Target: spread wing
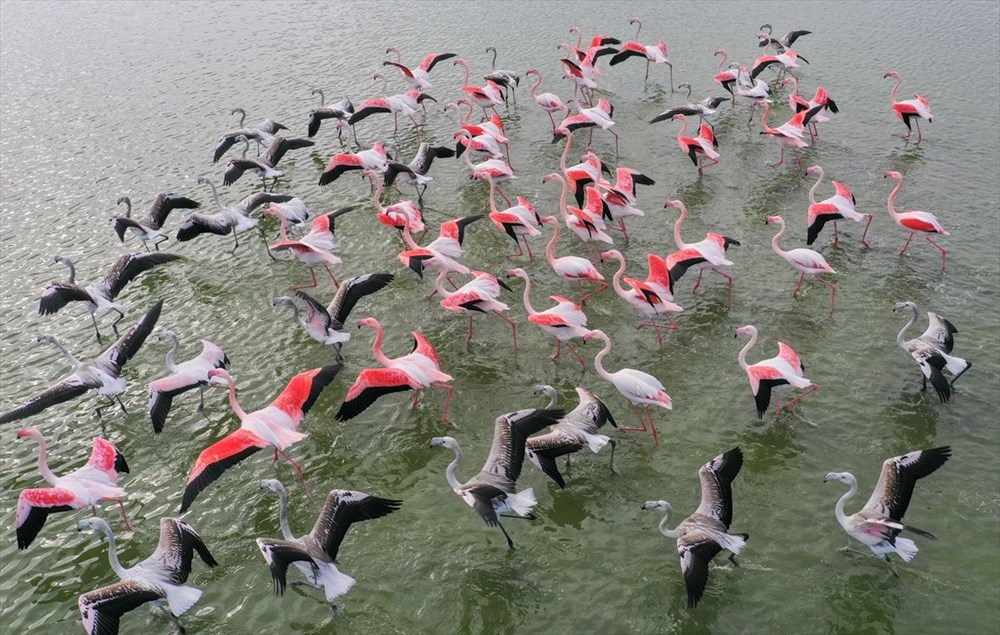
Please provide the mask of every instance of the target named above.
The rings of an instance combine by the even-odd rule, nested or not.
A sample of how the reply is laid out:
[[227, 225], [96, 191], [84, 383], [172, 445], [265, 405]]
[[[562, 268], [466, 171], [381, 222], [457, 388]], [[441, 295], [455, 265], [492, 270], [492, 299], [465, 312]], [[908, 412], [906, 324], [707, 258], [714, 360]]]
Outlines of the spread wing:
[[323, 508], [310, 534], [324, 550], [331, 560], [336, 562], [340, 546], [347, 531], [353, 523], [377, 518], [390, 514], [399, 508], [402, 501], [376, 497], [362, 492], [336, 489], [329, 492]]
[[727, 529], [731, 523], [733, 510], [731, 484], [738, 474], [743, 464], [743, 454], [738, 446], [726, 452], [719, 455], [701, 467], [699, 471], [702, 492], [700, 505], [696, 513], [714, 517], [724, 524]]
[[877, 513], [896, 521], [900, 521], [905, 513], [911, 498], [916, 481], [934, 472], [950, 458], [951, 450], [949, 446], [911, 452], [907, 454], [891, 458], [884, 461], [879, 480], [870, 498], [866, 504], [864, 510]]
[[148, 602], [165, 598], [165, 594], [144, 585], [134, 580], [128, 580], [100, 588], [79, 596], [78, 605], [85, 630], [90, 635], [116, 635], [119, 631], [119, 623], [122, 615]]

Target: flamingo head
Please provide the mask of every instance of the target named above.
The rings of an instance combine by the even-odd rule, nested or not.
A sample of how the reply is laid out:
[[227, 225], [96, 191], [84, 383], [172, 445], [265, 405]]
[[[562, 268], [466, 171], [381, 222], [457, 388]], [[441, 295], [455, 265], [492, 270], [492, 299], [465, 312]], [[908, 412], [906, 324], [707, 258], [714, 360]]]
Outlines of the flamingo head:
[[208, 380], [208, 385], [215, 387], [227, 387], [231, 384], [235, 383], [233, 379], [226, 370], [219, 368], [209, 370], [207, 374]]
[[525, 71], [525, 75], [535, 74], [540, 76], [540, 72], [538, 69], [534, 68], [530, 68]]
[[570, 131], [565, 127], [557, 127], [554, 131], [552, 143], [555, 143], [564, 138], [570, 135]]
[[784, 224], [784, 219], [780, 216], [774, 215], [766, 217], [766, 224]]
[[597, 328], [586, 333], [583, 337], [584, 342], [588, 342], [595, 337], [598, 337], [606, 340], [608, 339], [605, 333]]
[[791, 77], [782, 80], [782, 85], [785, 85], [793, 83], [798, 83], [796, 82], [798, 81]]
[[655, 501], [646, 501], [643, 505], [641, 509], [646, 510], [656, 510], [665, 513], [672, 513], [672, 506], [668, 502], [661, 500]]
[[373, 74], [373, 81], [377, 81], [380, 80], [385, 79], [383, 74], [381, 72], [377, 72]]
[[674, 120], [685, 121], [686, 119], [685, 115], [679, 113], [672, 116], [672, 120]]
[[679, 200], [669, 200], [664, 203], [664, 208], [671, 207], [679, 209], [684, 209], [684, 204]]
[[507, 271], [507, 277], [509, 278], [513, 277], [528, 278], [527, 273], [523, 269], [519, 268], [514, 268]]
[[557, 225], [558, 223], [557, 219], [553, 216], [544, 216], [539, 219], [540, 222], [544, 224]]
[[231, 115], [239, 113], [245, 115], [245, 111], [243, 108], [239, 107], [235, 107], [233, 108], [232, 108], [230, 113]]
[[727, 53], [725, 49], [721, 48], [716, 50], [713, 54], [713, 56], [723, 55], [727, 55]]
[[25, 428], [27, 429], [22, 429], [17, 432], [17, 438], [30, 438], [40, 442], [43, 440], [43, 436], [41, 432], [36, 429], [32, 428]]
[[262, 479], [259, 485], [261, 489], [267, 489], [272, 491], [280, 495], [284, 494], [286, 490], [281, 482], [276, 479]]
[[603, 251], [600, 255], [602, 262], [609, 259], [623, 259], [621, 252], [615, 249]]
[[818, 165], [814, 165], [809, 167], [806, 169], [806, 174], [822, 173], [822, 168]]
[[204, 176], [200, 176], [199, 178], [198, 176], [197, 183], [200, 184], [207, 184], [210, 182], [208, 178]]
[[569, 33], [580, 34], [581, 34], [581, 28], [577, 26], [573, 26], [569, 29]]
[[56, 337], [52, 335], [43, 334], [36, 336], [36, 342], [43, 343], [41, 342], [52, 343], [57, 343]]
[[898, 71], [893, 70], [885, 73], [883, 77], [884, 78], [892, 77], [897, 78], [899, 77], [898, 72]]
[[631, 25], [636, 23], [640, 21], [638, 17], [634, 16], [629, 19], [629, 24]]
[[177, 340], [178, 338], [177, 334], [170, 330], [163, 330], [157, 333], [156, 337], [161, 340]]
[[103, 531], [104, 532], [110, 534], [111, 530], [106, 521], [98, 517], [91, 517], [86, 519], [79, 521], [76, 526], [78, 532], [81, 532], [89, 530], [95, 532]]
[[543, 177], [542, 182], [546, 183], [551, 181], [560, 179], [562, 176], [557, 173], [549, 173]]
[[533, 386], [532, 389], [533, 394], [539, 394], [552, 395], [556, 394], [556, 389], [549, 385], [545, 385], [539, 384]]
[[735, 333], [734, 337], [738, 337], [744, 335], [751, 334], [751, 335], [756, 333], [756, 327], [751, 325], [747, 325], [738, 328]]
[[850, 480], [854, 480], [850, 473], [844, 472], [832, 472], [825, 475], [824, 482], [836, 481], [840, 481], [849, 484]]
[[905, 302], [900, 302], [896, 303], [893, 307], [893, 312], [895, 313], [901, 310], [909, 310], [914, 312], [918, 311], [916, 305], [912, 302], [907, 301]]
[[453, 62], [453, 66], [456, 65], [461, 65], [467, 67], [467, 63], [464, 59], [460, 58], [456, 58]]
[[884, 173], [884, 178], [892, 178], [898, 180], [902, 180], [902, 176], [901, 173], [894, 171], [888, 171]]
[[430, 440], [429, 445], [431, 447], [436, 447], [443, 446], [455, 450], [458, 446], [458, 442], [453, 437], [447, 436], [442, 437], [435, 437]]
[[380, 326], [376, 318], [372, 317], [368, 317], [357, 321], [357, 325], [359, 329], [365, 327], [376, 329]]

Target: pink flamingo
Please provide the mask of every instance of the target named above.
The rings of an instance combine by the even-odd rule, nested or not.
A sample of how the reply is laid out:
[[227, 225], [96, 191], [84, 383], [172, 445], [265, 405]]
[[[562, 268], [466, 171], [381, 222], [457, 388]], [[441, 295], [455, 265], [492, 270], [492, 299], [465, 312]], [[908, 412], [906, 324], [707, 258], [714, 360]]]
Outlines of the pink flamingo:
[[[682, 121], [682, 127], [678, 133], [677, 142], [683, 153], [687, 154], [698, 169], [699, 176], [703, 175], [703, 168], [718, 164], [719, 154], [715, 149], [718, 145], [711, 127], [708, 123], [702, 123], [699, 128], [699, 133], [695, 138], [684, 136], [688, 124], [684, 114], [675, 114], [671, 119]], [[705, 166], [706, 161], [712, 162]]]
[[[609, 65], [614, 66], [631, 57], [638, 57], [643, 58], [647, 61], [644, 83], [648, 82], [648, 76], [650, 63], [666, 64], [670, 70], [670, 81], [671, 93], [674, 93], [673, 69], [668, 57], [668, 51], [665, 43], [661, 38], [656, 45], [645, 45], [635, 41], [625, 42], [611, 59]], [[638, 22], [638, 18], [631, 18], [630, 24]]]
[[325, 185], [331, 183], [346, 171], [355, 170], [376, 170], [384, 173], [388, 165], [388, 156], [384, 147], [380, 142], [376, 142], [371, 149], [355, 153], [341, 153], [333, 155], [324, 169], [319, 181], [319, 185]]
[[[612, 284], [615, 292], [635, 309], [647, 317], [651, 321], [638, 324], [637, 328], [651, 327], [655, 330], [658, 340], [659, 348], [663, 348], [661, 329], [677, 330], [679, 326], [666, 312], [680, 312], [684, 309], [672, 301], [665, 288], [667, 272], [666, 263], [659, 257], [653, 254], [648, 254], [649, 275], [645, 281], [632, 278], [623, 278], [630, 288], [626, 290], [621, 285], [626, 265], [624, 257], [618, 250], [609, 250], [601, 254], [602, 260], [615, 259], [619, 262], [619, 268], [613, 277]], [[662, 316], [670, 320], [670, 324], [662, 324], [656, 320]]]
[[691, 266], [700, 265], [698, 278], [692, 291], [696, 292], [700, 287], [702, 276], [706, 269], [718, 274], [727, 279], [728, 285], [728, 295], [727, 306], [731, 309], [733, 278], [718, 268], [734, 264], [724, 257], [730, 246], [740, 246], [740, 241], [715, 233], [707, 233], [705, 239], [696, 243], [685, 243], [681, 236], [681, 229], [687, 214], [686, 206], [679, 199], [665, 202], [664, 208], [672, 207], [680, 210], [680, 215], [674, 226], [674, 240], [678, 250], [667, 259], [667, 268], [669, 273], [671, 289], [673, 285]]
[[111, 442], [98, 437], [93, 438], [91, 455], [86, 465], [60, 477], [54, 475], [47, 464], [47, 449], [44, 437], [37, 429], [18, 430], [17, 437], [34, 439], [39, 445], [38, 467], [41, 475], [52, 487], [23, 489], [18, 498], [15, 522], [18, 548], [22, 550], [29, 546], [41, 530], [49, 514], [78, 509], [89, 506], [96, 517], [96, 504], [105, 501], [117, 502], [128, 530], [134, 530], [127, 517], [122, 497], [124, 489], [115, 485], [119, 475], [130, 472], [124, 456]]
[[885, 173], [884, 178], [892, 178], [896, 180], [896, 184], [888, 198], [888, 211], [890, 216], [896, 224], [910, 232], [909, 237], [899, 253], [901, 255], [906, 252], [915, 233], [919, 232], [923, 233], [926, 240], [941, 252], [942, 258], [942, 272], [946, 267], [947, 250], [939, 245], [930, 238], [930, 234], [951, 235], [933, 214], [926, 212], [909, 210], [899, 213], [895, 212], [895, 199], [903, 187], [903, 176], [898, 172], [890, 171]]
[[567, 227], [584, 242], [593, 261], [592, 246], [593, 241], [601, 241], [609, 244], [613, 244], [613, 239], [605, 232], [606, 226], [602, 217], [603, 201], [597, 189], [590, 186], [585, 186], [586, 204], [583, 208], [567, 207], [567, 183], [558, 173], [551, 173], [542, 178], [544, 183], [558, 179], [562, 186], [559, 207], [560, 213]]
[[419, 129], [420, 125], [413, 116], [416, 112], [418, 105], [422, 105], [425, 100], [437, 101], [432, 97], [424, 93], [420, 89], [414, 88], [404, 93], [390, 96], [386, 94], [387, 79], [380, 73], [375, 73], [374, 79], [383, 81], [383, 96], [367, 99], [361, 102], [346, 121], [353, 128], [355, 124], [373, 114], [382, 113], [392, 113], [394, 117], [394, 136], [398, 131], [398, 114], [403, 114], [409, 118], [413, 124], [419, 142]]
[[770, 103], [765, 103], [761, 121], [762, 129], [761, 134], [768, 134], [777, 141], [781, 149], [781, 154], [778, 162], [766, 164], [772, 168], [782, 165], [786, 148], [792, 148], [797, 164], [801, 168], [801, 160], [796, 149], [808, 147], [809, 143], [803, 140], [804, 126], [808, 124], [812, 117], [821, 110], [823, 106], [817, 106], [810, 110], [797, 113], [787, 122], [776, 128], [771, 128], [767, 122], [769, 111]]
[[672, 401], [661, 382], [650, 374], [630, 368], [624, 368], [610, 374], [603, 366], [603, 359], [611, 350], [611, 341], [602, 330], [593, 330], [583, 337], [585, 342], [595, 337], [604, 341], [604, 348], [595, 356], [594, 363], [596, 372], [600, 377], [614, 385], [623, 396], [633, 405], [642, 427], [619, 427], [623, 431], [645, 431], [651, 428], [654, 444], [658, 444], [658, 432], [649, 409], [650, 405], [661, 407], [668, 410], [672, 409]]
[[382, 346], [384, 331], [379, 321], [371, 316], [358, 321], [358, 328], [366, 327], [374, 329], [377, 334], [373, 343], [373, 353], [376, 360], [387, 369], [402, 369], [423, 385], [415, 390], [413, 406], [418, 404], [420, 390], [429, 387], [441, 388], [446, 391], [446, 399], [442, 412], [442, 420], [447, 423], [452, 423], [448, 415], [448, 409], [453, 397], [454, 388], [446, 384], [453, 379], [441, 370], [439, 358], [432, 344], [418, 331], [411, 331], [414, 343], [412, 352], [401, 357], [389, 358], [383, 353]]
[[518, 252], [505, 255], [509, 257], [518, 257], [523, 255], [521, 243], [522, 238], [530, 260], [534, 259], [527, 236], [537, 236], [542, 233], [534, 226], [540, 223], [539, 217], [532, 203], [522, 196], [517, 196], [518, 204], [507, 208], [503, 210], [499, 210], [496, 205], [495, 195], [497, 187], [494, 180], [490, 178], [490, 211], [489, 218], [497, 228], [504, 232], [514, 240], [518, 248]]
[[932, 115], [929, 101], [920, 94], [915, 94], [913, 100], [896, 101], [896, 96], [901, 80], [897, 71], [890, 71], [885, 73], [883, 78], [894, 77], [896, 81], [891, 91], [890, 98], [892, 109], [908, 128], [908, 132], [902, 135], [902, 139], [909, 139], [912, 131], [910, 120], [914, 120], [918, 134], [918, 142], [922, 141], [922, 135], [918, 121], [922, 118], [932, 123]]
[[619, 134], [610, 128], [616, 124], [612, 119], [614, 108], [606, 99], [600, 98], [596, 106], [588, 108], [581, 107], [577, 103], [578, 113], [564, 118], [554, 132], [555, 139], [568, 135], [578, 129], [585, 128], [590, 128], [590, 141], [592, 141], [593, 128], [597, 127], [606, 130], [614, 136], [616, 148], [616, 161], [619, 156]]
[[[608, 285], [603, 282], [604, 277], [595, 267], [591, 261], [577, 256], [564, 256], [557, 259], [554, 255], [554, 247], [558, 239], [560, 231], [558, 220], [552, 216], [547, 216], [540, 219], [543, 224], [548, 224], [554, 226], [554, 233], [546, 248], [546, 259], [558, 276], [566, 280], [579, 281], [581, 290], [581, 305], [585, 305], [588, 298], [606, 289]], [[583, 280], [588, 280], [597, 283], [599, 287], [587, 294], [583, 294]]]
[[503, 103], [499, 86], [494, 82], [488, 79], [485, 86], [475, 86], [469, 85], [469, 81], [470, 73], [468, 64], [463, 58], [458, 58], [454, 60], [453, 65], [461, 65], [464, 69], [464, 78], [462, 84], [461, 89], [475, 104], [483, 109], [484, 115], [486, 115], [487, 108], [496, 113], [495, 107]]
[[524, 75], [536, 75], [537, 78], [530, 91], [533, 98], [540, 108], [546, 112], [550, 118], [553, 132], [553, 136], [555, 136], [556, 124], [553, 117], [553, 113], [561, 111], [569, 113], [569, 107], [555, 94], [548, 92], [538, 94], [539, 87], [542, 82], [542, 75], [538, 69], [532, 68], [526, 71]]
[[762, 56], [756, 59], [753, 66], [750, 71], [750, 79], [754, 81], [762, 71], [769, 66], [776, 64], [781, 65], [781, 74], [786, 73], [794, 78], [796, 76], [788, 69], [799, 68], [797, 61], [800, 60], [808, 64], [808, 60], [797, 54], [795, 50], [788, 49], [779, 54]]
[[[454, 245], [458, 244], [457, 239], [447, 236], [440, 236], [426, 246], [420, 246], [412, 237], [408, 224], [404, 224], [402, 229], [404, 241], [408, 248], [398, 254], [398, 258], [403, 265], [411, 269], [422, 279], [424, 269], [437, 273], [442, 272], [455, 272], [468, 275], [470, 269], [456, 260], [464, 253], [459, 245], [456, 251]], [[467, 224], [483, 217], [477, 216], [449, 221], [457, 231], [457, 223], [463, 221]], [[448, 223], [445, 223], [440, 231], [444, 231]]]
[[267, 407], [247, 413], [237, 399], [235, 380], [224, 369], [212, 369], [208, 374], [210, 385], [222, 387], [228, 386], [230, 405], [241, 422], [240, 428], [208, 447], [200, 453], [187, 480], [180, 512], [186, 511], [202, 491], [221, 476], [224, 471], [256, 452], [269, 446], [274, 448], [274, 462], [279, 454], [290, 462], [297, 471], [304, 490], [308, 493], [301, 466], [284, 451], [307, 435], [299, 431], [299, 425], [322, 391], [344, 366], [338, 363], [333, 365], [313, 369], [295, 375], [284, 389]]
[[859, 222], [867, 216], [868, 220], [861, 238], [861, 242], [864, 246], [869, 247], [866, 237], [874, 214], [863, 214], [856, 211], [855, 206], [856, 202], [853, 193], [842, 182], [832, 181], [836, 191], [836, 195], [820, 202], [816, 202], [815, 193], [824, 179], [823, 169], [818, 165], [808, 167], [805, 173], [810, 174], [819, 173], [818, 179], [809, 191], [809, 202], [807, 224], [807, 245], [812, 245], [826, 223], [832, 221], [834, 229], [834, 245], [838, 242], [837, 219], [848, 219]]
[[477, 157], [488, 157], [492, 159], [503, 159], [503, 154], [496, 138], [488, 134], [482, 134], [475, 136], [467, 128], [461, 128], [454, 136], [458, 149], [455, 153], [459, 155], [466, 152], [470, 153]]
[[511, 292], [511, 288], [492, 274], [479, 271], [473, 271], [474, 279], [453, 292], [444, 289], [443, 284], [446, 272], [440, 272], [436, 280], [435, 290], [444, 298], [438, 304], [448, 310], [467, 313], [469, 320], [469, 332], [466, 343], [471, 343], [473, 336], [473, 313], [481, 313], [492, 312], [505, 321], [511, 326], [513, 346], [517, 350], [516, 327], [514, 322], [500, 312], [508, 310], [509, 306], [497, 300], [501, 287]]
[[717, 68], [713, 80], [724, 89], [732, 95], [731, 105], [735, 107], [735, 99], [736, 95], [734, 89], [738, 85], [740, 73], [740, 68], [724, 68], [728, 59], [728, 54], [725, 49], [719, 48], [713, 54], [713, 56], [722, 56]]
[[624, 221], [625, 217], [638, 216], [645, 216], [644, 212], [634, 206], [636, 202], [636, 184], [653, 185], [655, 181], [636, 170], [628, 167], [621, 166], [616, 169], [616, 182], [614, 186], [600, 193], [602, 201], [602, 215], [612, 221], [618, 221], [618, 228], [610, 227], [606, 229], [615, 229], [621, 231], [626, 242], [630, 240]]
[[[792, 76], [782, 81], [782, 85], [786, 85], [790, 83], [794, 85], [793, 91], [789, 96], [789, 104], [796, 113], [809, 110], [817, 106], [821, 106], [821, 110], [827, 110], [834, 113], [839, 112], [838, 106], [823, 87], [818, 87], [814, 96], [811, 100], [807, 100], [799, 95], [799, 81], [797, 77]], [[829, 118], [824, 115], [817, 113], [811, 120], [808, 127], [813, 140], [819, 136], [816, 124], [829, 121]]]
[[450, 58], [456, 57], [456, 53], [435, 53], [427, 55], [417, 67], [413, 68], [408, 67], [401, 63], [401, 55], [399, 50], [395, 47], [390, 47], [386, 49], [386, 54], [391, 53], [395, 53], [398, 58], [394, 61], [384, 61], [382, 65], [390, 65], [397, 68], [412, 88], [424, 90], [432, 86], [429, 76], [429, 72], [433, 69], [436, 64]]
[[411, 231], [426, 232], [427, 229], [422, 220], [422, 215], [418, 206], [410, 200], [402, 200], [387, 207], [383, 206], [380, 199], [383, 191], [383, 181], [376, 179], [373, 171], [365, 171], [374, 189], [373, 201], [377, 211], [376, 217], [379, 222], [386, 226], [401, 230], [407, 225]]
[[736, 337], [749, 334], [750, 339], [740, 352], [738, 358], [740, 366], [747, 374], [756, 403], [758, 420], [762, 418], [769, 405], [772, 391], [784, 388], [810, 388], [806, 392], [802, 393], [783, 406], [776, 400], [775, 418], [779, 418], [782, 408], [790, 413], [793, 405], [803, 397], [816, 391], [820, 387], [803, 376], [804, 368], [796, 352], [785, 343], [779, 342], [779, 355], [748, 366], [746, 359], [747, 352], [756, 344], [758, 333], [756, 327], [748, 325], [736, 330]]
[[777, 255], [801, 272], [800, 278], [797, 285], [792, 294], [794, 298], [800, 289], [807, 274], [831, 289], [831, 314], [835, 309], [836, 286], [819, 276], [824, 273], [836, 273], [821, 254], [811, 249], [799, 248], [788, 251], [782, 250], [778, 244], [786, 229], [784, 219], [779, 216], [767, 216], [766, 224], [780, 224], [780, 229], [771, 241], [772, 247]]
[[586, 370], [586, 365], [583, 359], [570, 343], [571, 339], [584, 336], [590, 330], [586, 328], [587, 318], [580, 306], [564, 297], [555, 295], [549, 297], [558, 304], [542, 312], [535, 311], [530, 301], [531, 283], [529, 276], [523, 269], [515, 268], [507, 272], [508, 277], [520, 277], [526, 282], [523, 294], [523, 302], [528, 315], [528, 321], [534, 324], [557, 339], [557, 347], [551, 358], [554, 361], [560, 357], [563, 342], [580, 363], [582, 369]]
[[[315, 267], [322, 264], [338, 289], [340, 284], [328, 266], [342, 263], [341, 259], [330, 252], [335, 245], [332, 227], [335, 218], [346, 211], [350, 211], [349, 207], [315, 217], [311, 222], [311, 231], [298, 240], [290, 240], [287, 235], [287, 217], [281, 214], [281, 240], [267, 246], [270, 252], [290, 251], [295, 258], [308, 266], [312, 277], [312, 284], [291, 286], [292, 289], [314, 288], [318, 285], [315, 273]], [[280, 216], [269, 208], [263, 212], [261, 216]]]

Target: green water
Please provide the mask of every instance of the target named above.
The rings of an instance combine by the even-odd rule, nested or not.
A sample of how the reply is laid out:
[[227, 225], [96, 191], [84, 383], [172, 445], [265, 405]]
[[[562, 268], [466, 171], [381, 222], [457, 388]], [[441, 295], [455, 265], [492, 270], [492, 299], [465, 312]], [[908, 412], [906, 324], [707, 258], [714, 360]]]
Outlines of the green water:
[[[427, 394], [413, 411], [408, 395], [390, 395], [347, 424], [332, 418], [358, 371], [373, 365], [370, 331], [353, 331], [344, 371], [321, 396], [302, 426], [309, 436], [291, 449], [316, 493], [306, 500], [290, 466], [260, 454], [227, 471], [186, 513], [221, 565], [212, 571], [196, 562], [191, 580], [205, 595], [183, 618], [190, 633], [774, 633], [986, 633], [998, 631], [998, 411], [1000, 407], [998, 201], [998, 11], [995, 4], [835, 3], [336, 3], [0, 3], [0, 409], [7, 411], [67, 373], [59, 353], [34, 341], [38, 333], [55, 333], [80, 357], [99, 353], [85, 309], [71, 306], [52, 317], [36, 314], [42, 288], [66, 272], [51, 257], [70, 255], [85, 283], [100, 278], [118, 255], [141, 248], [130, 236], [122, 247], [108, 223], [122, 194], [143, 211], [157, 193], [170, 190], [212, 203], [198, 175], [221, 179], [223, 167], [209, 162], [219, 134], [236, 126], [229, 109], [244, 106], [250, 124], [271, 116], [304, 136], [315, 85], [358, 102], [380, 90], [371, 80], [392, 44], [413, 64], [429, 52], [454, 51], [470, 60], [475, 78], [490, 69], [486, 46], [499, 47], [498, 68], [542, 70], [543, 89], [570, 98], [555, 46], [575, 41], [568, 28], [632, 39], [631, 15], [643, 19], [642, 42], [667, 41], [677, 81], [690, 81], [698, 97], [722, 92], [711, 83], [720, 46], [745, 64], [757, 56], [757, 26], [814, 31], [795, 47], [812, 63], [801, 68], [803, 93], [823, 84], [841, 107], [803, 158], [854, 189], [859, 211], [875, 213], [868, 250], [859, 245], [860, 226], [842, 222], [838, 246], [826, 231], [815, 245], [837, 270], [838, 309], [830, 316], [828, 289], [813, 282], [793, 301], [796, 273], [772, 253], [766, 215], [783, 214], [790, 226], [784, 247], [803, 246], [807, 192], [814, 181], [790, 164], [771, 170], [779, 149], [746, 123], [748, 107], [722, 108], [715, 121], [722, 161], [701, 179], [676, 146], [677, 123], [644, 123], [683, 97], [669, 92], [666, 69], [655, 65], [644, 88], [642, 62], [602, 63], [600, 86], [614, 106], [623, 164], [654, 177], [656, 186], [641, 189], [630, 244], [616, 243], [638, 277], [647, 252], [670, 253], [674, 214], [662, 202], [679, 197], [688, 206], [687, 241], [713, 230], [735, 238], [733, 308], [727, 311], [724, 284], [708, 276], [697, 295], [690, 275], [678, 283], [679, 325], [661, 352], [632, 310], [610, 291], [587, 304], [590, 325], [608, 331], [615, 344], [605, 366], [643, 369], [665, 382], [675, 409], [657, 413], [661, 444], [640, 433], [617, 432], [619, 475], [609, 476], [606, 456], [579, 456], [562, 491], [528, 464], [518, 484], [538, 495], [536, 522], [509, 521], [516, 552], [449, 490], [443, 474], [451, 453], [427, 446], [430, 437], [452, 433], [467, 452], [459, 479], [471, 478], [488, 452], [495, 417], [508, 410], [541, 405], [530, 386], [552, 383], [568, 405], [578, 384], [598, 392], [625, 426], [635, 424], [627, 402], [589, 368], [584, 374], [570, 357], [549, 362], [553, 340], [527, 323], [519, 292], [504, 297], [519, 328], [520, 350], [511, 350], [509, 327], [494, 318], [478, 320], [473, 345], [465, 346], [466, 320], [422, 299], [430, 287], [397, 262], [400, 240], [376, 221], [367, 185], [351, 174], [322, 189], [316, 183], [325, 161], [342, 146], [326, 121], [312, 151], [289, 152], [278, 189], [302, 196], [314, 212], [358, 204], [338, 225], [340, 276], [383, 270], [398, 276], [388, 289], [360, 303], [353, 317], [375, 316], [385, 325], [387, 354], [404, 354], [415, 328], [432, 340], [456, 388], [450, 429], [439, 422], [443, 394]], [[18, 553], [13, 529], [18, 491], [42, 485], [33, 444], [15, 438], [20, 426], [37, 426], [50, 440], [50, 462], [57, 475], [82, 465], [94, 434], [113, 440], [125, 453], [133, 472], [122, 480], [137, 533], [120, 532], [120, 557], [129, 566], [154, 550], [159, 517], [177, 514], [185, 479], [201, 450], [239, 425], [221, 390], [209, 393], [207, 421], [195, 412], [196, 396], [178, 398], [163, 434], [154, 437], [145, 411], [145, 384], [164, 373], [165, 344], [152, 338], [126, 369], [128, 416], [109, 409], [101, 422], [92, 419], [93, 394], [0, 430], [4, 493], [0, 497], [0, 630], [12, 633], [79, 633], [78, 595], [114, 581], [103, 540], [74, 531], [85, 511], [56, 515], [28, 550]], [[121, 296], [129, 324], [160, 297], [166, 300], [160, 326], [179, 332], [188, 358], [204, 336], [227, 349], [243, 406], [253, 410], [271, 401], [294, 373], [328, 363], [331, 352], [308, 338], [270, 300], [309, 278], [299, 263], [272, 262], [251, 234], [234, 258], [226, 236], [165, 245], [186, 258], [133, 282]], [[405, 501], [399, 513], [351, 529], [340, 555], [341, 569], [358, 580], [334, 614], [315, 592], [292, 587], [277, 598], [253, 537], [280, 535], [274, 497], [258, 488], [259, 479], [278, 476], [289, 486], [292, 526], [298, 534], [310, 529], [329, 488], [351, 488]], [[847, 538], [832, 515], [843, 486], [821, 482], [827, 471], [853, 471], [862, 489], [847, 511], [863, 504], [888, 456], [939, 445], [952, 445], [954, 458], [918, 486], [906, 519], [936, 535], [895, 578], [876, 559], [839, 553]], [[737, 444], [747, 458], [734, 487], [734, 530], [752, 535], [738, 568], [713, 569], [701, 606], [689, 611], [673, 544], [656, 532], [657, 514], [639, 509], [645, 500], [666, 499], [683, 518], [699, 505], [698, 466]], [[955, 353], [974, 362], [949, 405], [919, 391], [919, 370], [894, 343], [904, 319], [890, 309], [904, 299], [940, 313], [958, 326]], [[762, 335], [750, 361], [775, 355], [778, 339], [794, 346], [820, 391], [803, 399], [793, 416], [758, 421], [733, 334], [743, 324], [756, 324]], [[562, 151], [522, 80], [516, 106], [502, 110], [518, 178], [507, 191], [531, 198], [542, 213], [556, 213], [559, 188], [541, 183]], [[572, 293], [543, 262], [508, 261], [511, 241], [482, 221], [467, 230], [466, 264], [496, 273], [522, 264], [532, 276], [537, 309], [548, 295]], [[429, 225], [485, 210], [488, 193], [457, 161], [439, 161], [424, 201]], [[887, 218], [885, 170], [900, 170], [907, 180], [898, 206], [934, 212], [951, 232], [946, 273], [937, 251], [917, 239], [906, 256], [896, 255], [906, 235]], [[934, 119], [921, 144], [905, 143], [888, 102], [890, 68], [903, 75], [900, 99], [919, 91], [933, 103]], [[439, 108], [459, 96], [460, 70], [445, 62], [434, 70], [423, 136], [445, 142], [455, 125]], [[171, 631], [163, 615], [141, 607], [122, 618], [122, 633]], [[373, 116], [357, 126], [362, 144], [392, 135], [388, 116]], [[249, 175], [221, 193], [231, 203], [254, 191]], [[613, 139], [598, 131], [593, 148], [615, 166]], [[786, 92], [776, 91], [772, 126], [789, 117]], [[407, 160], [417, 145], [412, 130], [402, 124], [398, 141]], [[556, 254], [579, 250], [576, 238], [563, 234]], [[122, 531], [116, 510], [106, 505], [101, 514]], [[317, 297], [330, 298], [334, 289], [321, 276]], [[390, 92], [404, 91], [403, 81], [390, 72]], [[578, 345], [590, 362], [599, 344]], [[166, 223], [173, 235], [182, 212]]]

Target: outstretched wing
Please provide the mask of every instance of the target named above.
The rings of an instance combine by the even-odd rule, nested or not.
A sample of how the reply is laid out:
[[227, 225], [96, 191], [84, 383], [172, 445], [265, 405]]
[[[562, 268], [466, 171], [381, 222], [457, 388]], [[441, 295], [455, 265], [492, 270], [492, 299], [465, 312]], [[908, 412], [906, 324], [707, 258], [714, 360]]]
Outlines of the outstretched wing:
[[165, 598], [165, 593], [146, 586], [134, 580], [128, 580], [103, 587], [79, 596], [78, 605], [84, 627], [88, 635], [116, 635], [119, 631], [119, 623], [122, 615], [148, 602]]
[[359, 299], [380, 290], [389, 284], [395, 277], [390, 273], [370, 273], [353, 277], [342, 282], [335, 296], [326, 309], [332, 319], [341, 324], [345, 323], [351, 311]]
[[341, 543], [348, 529], [353, 523], [378, 518], [396, 511], [403, 501], [376, 497], [362, 492], [338, 489], [329, 492], [322, 510], [314, 526], [310, 535], [323, 549], [332, 561], [336, 562]]
[[143, 317], [138, 323], [134, 325], [114, 343], [103, 352], [101, 357], [114, 365], [119, 372], [126, 362], [136, 354], [154, 328], [160, 316], [164, 300], [159, 300]]
[[250, 430], [240, 428], [207, 448], [200, 453], [190, 474], [185, 488], [180, 513], [185, 512], [201, 492], [221, 476], [224, 471], [263, 448], [268, 447], [268, 443]]
[[895, 521], [901, 521], [910, 501], [916, 481], [934, 472], [950, 458], [951, 450], [949, 445], [925, 450], [920, 450], [884, 460], [879, 480], [869, 500], [865, 505], [864, 510], [885, 516]]
[[140, 274], [162, 264], [181, 259], [179, 255], [162, 252], [155, 252], [151, 253], [134, 253], [121, 256], [109, 272], [96, 286], [105, 289], [110, 298], [115, 298], [127, 284]]
[[731, 485], [741, 469], [743, 462], [743, 454], [738, 446], [726, 452], [717, 456], [700, 468], [699, 475], [701, 482], [701, 503], [696, 513], [716, 518], [728, 528], [731, 523], [733, 510]]
[[283, 595], [287, 584], [287, 569], [294, 562], [309, 562], [315, 570], [317, 566], [315, 562], [300, 543], [268, 538], [257, 538], [256, 543], [269, 567], [276, 595]]

